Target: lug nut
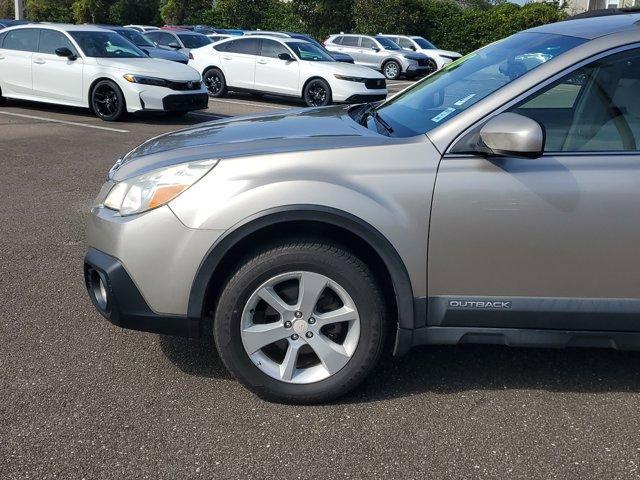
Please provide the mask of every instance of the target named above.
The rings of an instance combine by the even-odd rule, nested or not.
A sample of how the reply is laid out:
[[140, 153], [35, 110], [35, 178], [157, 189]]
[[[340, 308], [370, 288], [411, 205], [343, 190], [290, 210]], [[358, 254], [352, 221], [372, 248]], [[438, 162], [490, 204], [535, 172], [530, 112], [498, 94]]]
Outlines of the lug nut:
[[303, 315], [301, 311], [296, 311], [295, 314], [294, 314], [296, 318], [301, 318]]
[[311, 338], [313, 337], [313, 333], [311, 332], [307, 332], [306, 335], [307, 338]]
[[290, 321], [285, 321], [284, 323], [284, 327], [287, 328], [291, 328], [292, 326], [292, 322]]
[[311, 317], [308, 322], [310, 324], [314, 324], [316, 323], [316, 319], [312, 317]]
[[290, 338], [295, 341], [296, 340], [298, 340], [299, 336], [296, 334], [292, 334]]

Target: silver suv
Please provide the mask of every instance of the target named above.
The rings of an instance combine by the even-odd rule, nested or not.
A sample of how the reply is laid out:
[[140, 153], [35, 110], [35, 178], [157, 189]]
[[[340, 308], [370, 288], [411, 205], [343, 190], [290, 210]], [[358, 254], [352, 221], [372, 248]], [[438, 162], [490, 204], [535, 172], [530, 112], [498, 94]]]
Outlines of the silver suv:
[[421, 344], [495, 343], [516, 346], [574, 346], [640, 349], [640, 94], [640, 15], [614, 15], [549, 25], [519, 33], [462, 58], [455, 68], [446, 67], [382, 104], [318, 108], [212, 122], [150, 139], [116, 162], [91, 211], [84, 271], [87, 289], [96, 308], [114, 324], [128, 328], [196, 337], [212, 332], [222, 360], [239, 381], [266, 399], [302, 403], [327, 401], [352, 389], [372, 371], [386, 343], [399, 355]]
[[364, 65], [381, 71], [387, 79], [396, 80], [402, 75], [411, 76], [424, 75], [432, 72], [433, 68], [429, 63], [429, 57], [423, 54], [403, 49], [388, 38], [380, 36], [374, 36], [343, 34], [329, 36], [324, 44], [329, 51], [348, 54], [353, 57], [356, 64]]

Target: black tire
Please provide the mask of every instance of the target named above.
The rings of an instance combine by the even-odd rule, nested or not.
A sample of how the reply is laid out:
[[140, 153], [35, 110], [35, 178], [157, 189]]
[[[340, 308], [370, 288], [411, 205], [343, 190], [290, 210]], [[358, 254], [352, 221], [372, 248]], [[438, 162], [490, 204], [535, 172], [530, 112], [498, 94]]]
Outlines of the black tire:
[[0, 106], [2, 106], [6, 104], [6, 98], [2, 96], [2, 91], [0, 88]]
[[[386, 330], [385, 308], [382, 293], [370, 269], [355, 255], [333, 243], [308, 239], [300, 239], [295, 241], [276, 243], [257, 251], [241, 262], [226, 284], [220, 297], [215, 315], [214, 334], [216, 345], [221, 358], [231, 373], [246, 387], [265, 400], [294, 404], [310, 404], [327, 402], [345, 394], [362, 382], [376, 365], [382, 352]], [[243, 345], [241, 334], [241, 324], [244, 310], [252, 295], [263, 283], [278, 275], [301, 271], [324, 275], [341, 286], [353, 300], [359, 316], [359, 340], [349, 361], [334, 374], [314, 383], [296, 384], [278, 380], [260, 370], [250, 358]]]
[[212, 98], [219, 98], [224, 96], [227, 92], [226, 79], [222, 71], [216, 68], [211, 68], [204, 72], [203, 81], [208, 91], [209, 96]]
[[110, 80], [102, 80], [97, 83], [92, 90], [91, 95], [91, 108], [95, 115], [104, 121], [112, 122], [120, 120], [124, 117], [127, 112], [124, 96], [117, 84]]
[[382, 68], [382, 72], [385, 77], [390, 80], [396, 80], [402, 75], [402, 70], [401, 66], [397, 61], [393, 60], [389, 60], [383, 64]]
[[319, 107], [329, 105], [332, 101], [332, 94], [330, 86], [325, 80], [317, 78], [318, 79], [313, 79], [306, 84], [303, 93], [303, 100], [308, 107]]
[[425, 73], [425, 77], [426, 76], [430, 75], [438, 70], [437, 64], [435, 60], [431, 58], [430, 57], [427, 61], [427, 65], [428, 69], [427, 73]]

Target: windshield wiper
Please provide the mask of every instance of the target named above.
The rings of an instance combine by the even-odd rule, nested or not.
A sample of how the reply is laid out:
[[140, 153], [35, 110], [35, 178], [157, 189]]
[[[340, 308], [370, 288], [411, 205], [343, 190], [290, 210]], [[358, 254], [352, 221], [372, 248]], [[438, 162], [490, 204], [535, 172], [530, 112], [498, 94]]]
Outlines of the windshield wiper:
[[360, 122], [363, 126], [366, 126], [366, 119], [371, 116], [376, 122], [384, 128], [388, 134], [393, 134], [394, 130], [380, 115], [372, 103], [368, 103], [362, 111], [361, 113]]

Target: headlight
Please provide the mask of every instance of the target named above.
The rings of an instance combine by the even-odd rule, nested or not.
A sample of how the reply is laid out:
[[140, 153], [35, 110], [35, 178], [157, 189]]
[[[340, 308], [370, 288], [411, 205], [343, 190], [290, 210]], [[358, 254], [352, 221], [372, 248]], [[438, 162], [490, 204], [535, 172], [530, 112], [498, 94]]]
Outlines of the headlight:
[[142, 84], [146, 85], [161, 86], [163, 87], [168, 85], [168, 81], [163, 79], [130, 74], [127, 74], [123, 76], [128, 82]]
[[217, 160], [206, 160], [185, 163], [164, 168], [146, 173], [128, 180], [117, 183], [112, 187], [103, 203], [105, 207], [118, 211], [123, 216], [141, 213], [161, 206], [171, 201], [198, 181], [217, 164]]
[[340, 80], [350, 81], [355, 82], [359, 82], [363, 83], [367, 80], [366, 78], [349, 76], [334, 74], [334, 77]]

